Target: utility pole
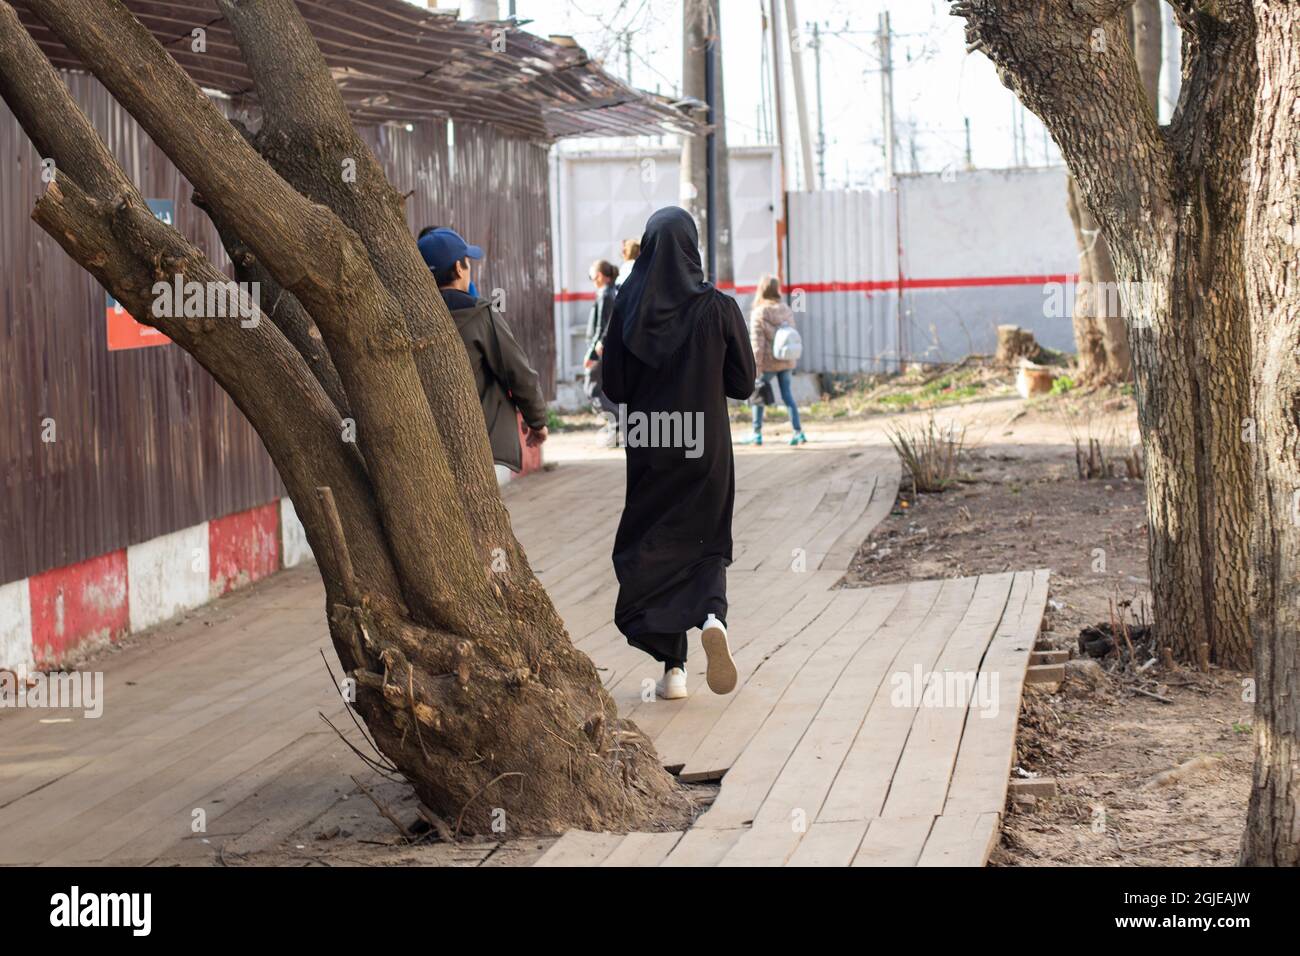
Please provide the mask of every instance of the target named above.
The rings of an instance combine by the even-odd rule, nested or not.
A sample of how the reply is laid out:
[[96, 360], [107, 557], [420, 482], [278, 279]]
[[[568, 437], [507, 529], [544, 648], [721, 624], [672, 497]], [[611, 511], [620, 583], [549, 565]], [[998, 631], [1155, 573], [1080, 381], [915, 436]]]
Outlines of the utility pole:
[[814, 170], [812, 141], [808, 106], [805, 91], [802, 51], [802, 40], [797, 31], [797, 23], [796, 0], [785, 0], [787, 19], [791, 30], [790, 37], [791, 62], [796, 108], [799, 124], [803, 173], [802, 180], [805, 189], [811, 189], [813, 185]]
[[822, 69], [822, 52], [819, 23], [814, 22], [813, 27], [816, 87], [817, 121], [818, 130], [817, 137], [817, 162], [818, 188], [825, 191], [825, 167], [826, 145], [823, 104]]
[[970, 117], [964, 117], [965, 143], [965, 164], [968, 171], [974, 169], [972, 154], [971, 125]]
[[882, 84], [882, 122], [884, 142], [884, 160], [887, 183], [892, 186], [895, 173], [895, 141], [893, 91], [893, 73], [890, 20], [888, 11], [883, 11], [879, 17], [879, 28], [878, 41], [880, 53]]
[[710, 278], [725, 286], [734, 281], [730, 239], [730, 216], [721, 39], [717, 0], [683, 0], [683, 45], [682, 96], [703, 105], [704, 111], [695, 115], [710, 125], [707, 135], [683, 137], [680, 170], [681, 205], [696, 219], [705, 248], [705, 267]]
[[706, 39], [705, 60], [705, 83], [707, 110], [707, 119], [710, 129], [706, 141], [706, 176], [707, 198], [706, 207], [708, 280], [716, 286], [718, 282], [718, 234], [717, 221], [718, 195], [717, 168], [718, 162], [717, 139], [717, 84], [716, 79], [717, 55], [716, 26]]
[[786, 271], [788, 256], [787, 228], [788, 220], [788, 175], [786, 161], [786, 146], [785, 121], [782, 90], [783, 84], [783, 72], [781, 52], [782, 30], [780, 12], [780, 0], [769, 0], [771, 9], [774, 110], [776, 122], [776, 141], [780, 174], [781, 209], [777, 227], [778, 273], [784, 281], [790, 281]]

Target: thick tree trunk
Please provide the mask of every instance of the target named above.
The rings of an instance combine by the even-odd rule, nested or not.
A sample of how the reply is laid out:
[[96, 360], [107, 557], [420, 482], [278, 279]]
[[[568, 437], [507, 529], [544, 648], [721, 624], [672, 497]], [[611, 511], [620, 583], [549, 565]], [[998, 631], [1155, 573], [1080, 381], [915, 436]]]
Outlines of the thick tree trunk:
[[968, 20], [968, 38], [992, 58], [1006, 83], [1046, 122], [1077, 180], [1080, 195], [1102, 226], [1125, 301], [1144, 449], [1155, 623], [1162, 640], [1184, 660], [1246, 668], [1250, 664], [1249, 605], [1244, 563], [1250, 524], [1250, 459], [1241, 440], [1242, 423], [1249, 413], [1249, 356], [1246, 341], [1245, 284], [1241, 252], [1247, 146], [1255, 73], [1250, 11], [1244, 0], [1207, 5], [1185, 0], [1179, 4], [1190, 43], [1184, 107], [1167, 130], [1158, 126], [1130, 48], [1127, 6], [1107, 0], [959, 0], [952, 8]]
[[[291, 0], [220, 3], [245, 51], [267, 119], [256, 140], [283, 177], [235, 130], [117, 0], [49, 0], [32, 9], [135, 117], [196, 187], [242, 269], [261, 269], [295, 301], [249, 330], [227, 318], [163, 319], [151, 315], [152, 282], [178, 275], [201, 282], [227, 281], [200, 252], [153, 218], [9, 7], [0, 0], [0, 91], [43, 156], [55, 158], [58, 173], [34, 217], [141, 322], [157, 325], [210, 371], [257, 428], [282, 475], [321, 566], [334, 644], [356, 689], [355, 705], [379, 747], [408, 778], [426, 805], [462, 832], [538, 832], [568, 827], [630, 827], [681, 821], [690, 806], [639, 731], [621, 720], [592, 663], [575, 649], [516, 541], [499, 495], [462, 345], [401, 216], [400, 201], [353, 130], [323, 61]], [[358, 180], [340, 189], [345, 159], [355, 159]], [[355, 417], [355, 442], [347, 440], [343, 412]]]
[[1255, 607], [1252, 622], [1256, 661], [1255, 768], [1241, 860], [1247, 865], [1300, 866], [1300, 363], [1300, 152], [1300, 6], [1256, 0], [1257, 50], [1260, 78], [1251, 161], [1250, 202], [1245, 231], [1248, 293], [1251, 305], [1255, 395], [1254, 494], [1255, 535], [1251, 551]]

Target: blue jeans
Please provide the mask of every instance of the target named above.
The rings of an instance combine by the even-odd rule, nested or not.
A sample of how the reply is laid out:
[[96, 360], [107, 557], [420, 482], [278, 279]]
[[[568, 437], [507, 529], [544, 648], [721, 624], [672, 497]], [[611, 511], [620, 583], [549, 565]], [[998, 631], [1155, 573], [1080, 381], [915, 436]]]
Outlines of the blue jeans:
[[[774, 377], [777, 381], [782, 399], [789, 411], [792, 426], [795, 432], [801, 432], [799, 412], [792, 395], [792, 371], [787, 369], [775, 372], [766, 372], [762, 374], [762, 380], [770, 382]], [[754, 434], [761, 434], [765, 408], [761, 403], [752, 406], [753, 424]]]

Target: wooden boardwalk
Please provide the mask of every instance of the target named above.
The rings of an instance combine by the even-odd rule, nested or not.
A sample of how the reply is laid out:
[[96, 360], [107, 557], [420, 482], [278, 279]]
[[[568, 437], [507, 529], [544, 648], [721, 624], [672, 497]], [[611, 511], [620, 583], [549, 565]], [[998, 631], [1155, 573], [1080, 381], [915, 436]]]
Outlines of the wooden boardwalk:
[[[835, 445], [743, 451], [737, 455], [736, 560], [729, 577], [731, 634], [742, 686], [725, 698], [705, 690], [696, 634], [687, 701], [663, 702], [646, 693], [659, 667], [628, 647], [612, 626], [615, 584], [608, 554], [621, 503], [623, 466], [619, 457], [573, 462], [508, 488], [506, 498], [519, 536], [580, 647], [590, 653], [622, 708], [653, 736], [666, 762], [690, 781], [723, 778], [718, 799], [688, 833], [565, 834], [544, 857], [545, 864], [982, 862], [997, 832], [1012, 755], [1020, 685], [1046, 597], [1046, 573], [1024, 573], [856, 590], [833, 590], [855, 549], [894, 503], [899, 467], [888, 448]], [[350, 727], [319, 651], [331, 659], [316, 569], [307, 566], [219, 602], [92, 666], [105, 672], [105, 712], [99, 720], [53, 711], [0, 711], [0, 863], [187, 863], [275, 848], [358, 794], [348, 778], [361, 765], [320, 717]], [[932, 687], [942, 675], [997, 677], [995, 713], [977, 686], [960, 685], [938, 706], [895, 699], [896, 676], [916, 670], [918, 687]]]

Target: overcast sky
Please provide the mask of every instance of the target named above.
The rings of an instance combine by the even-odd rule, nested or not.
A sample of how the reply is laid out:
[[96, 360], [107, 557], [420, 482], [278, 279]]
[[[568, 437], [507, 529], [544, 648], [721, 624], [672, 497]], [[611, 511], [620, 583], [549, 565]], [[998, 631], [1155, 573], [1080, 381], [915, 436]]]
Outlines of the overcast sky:
[[[962, 20], [949, 16], [947, 0], [798, 0], [799, 26], [803, 29], [810, 122], [816, 142], [815, 63], [811, 48], [811, 24], [821, 26], [823, 111], [827, 142], [826, 175], [828, 188], [879, 186], [883, 169], [881, 87], [877, 37], [878, 13], [888, 9], [894, 34], [895, 104], [899, 172], [911, 171], [913, 147], [918, 170], [935, 171], [965, 163], [964, 119], [972, 123], [972, 160], [977, 167], [993, 168], [1017, 165], [1014, 125], [1023, 121], [1025, 161], [1032, 166], [1059, 162], [1059, 154], [1036, 119], [1001, 85], [990, 62], [981, 54], [966, 55]], [[681, 72], [681, 0], [516, 0], [517, 15], [533, 21], [525, 28], [540, 34], [570, 34], [609, 70], [627, 79], [629, 65], [622, 38], [631, 36], [630, 72], [633, 85], [666, 93], [677, 93]], [[759, 114], [764, 87], [761, 81], [765, 48], [760, 0], [720, 0], [729, 142], [740, 144], [766, 141]], [[792, 88], [787, 78], [787, 135], [797, 137]], [[794, 144], [795, 183], [802, 184], [798, 147]], [[501, 0], [501, 15], [508, 13], [508, 0]]]

